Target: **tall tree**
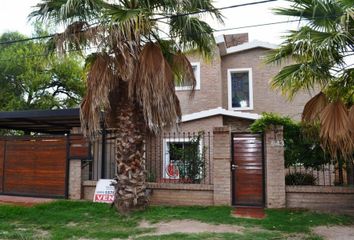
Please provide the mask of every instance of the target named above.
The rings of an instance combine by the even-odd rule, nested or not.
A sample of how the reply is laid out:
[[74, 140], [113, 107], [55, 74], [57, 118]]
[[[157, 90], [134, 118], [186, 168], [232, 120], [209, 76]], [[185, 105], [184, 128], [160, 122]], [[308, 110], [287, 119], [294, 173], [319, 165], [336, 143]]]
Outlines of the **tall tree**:
[[352, 0], [288, 0], [290, 7], [276, 9], [275, 13], [296, 18], [305, 23], [297, 30], [291, 32], [285, 36], [285, 41], [268, 56], [268, 63], [281, 63], [286, 61], [291, 63], [285, 67], [272, 79], [272, 85], [292, 97], [299, 91], [304, 89], [311, 90], [320, 90], [321, 92], [309, 101], [304, 108], [303, 121], [319, 124], [322, 146], [335, 158], [347, 158], [353, 156], [354, 148], [354, 71], [353, 64], [347, 63], [354, 58], [354, 9]]
[[[36, 41], [34, 42], [21, 42], [14, 44], [4, 44], [0, 45], [0, 110], [4, 111], [37, 109], [41, 109], [64, 108], [78, 106], [84, 94], [85, 86], [83, 79], [83, 60], [74, 55], [69, 55], [65, 57], [60, 57], [56, 55], [46, 55], [46, 44], [42, 41]], [[28, 37], [16, 32], [8, 32], [0, 36], [0, 42], [12, 41], [24, 39]]]
[[195, 84], [195, 80], [192, 67], [183, 52], [190, 51], [196, 51], [207, 57], [213, 53], [215, 45], [212, 28], [199, 18], [207, 13], [221, 21], [221, 14], [212, 4], [212, 0], [118, 0], [114, 1], [94, 0], [43, 0], [31, 15], [50, 23], [64, 24], [67, 28], [64, 32], [55, 36], [52, 41], [58, 50], [97, 47], [96, 51], [87, 58], [88, 71], [87, 76], [87, 94], [81, 105], [82, 128], [92, 137], [99, 131], [99, 121], [101, 109], [105, 111], [108, 116], [106, 124], [111, 128], [115, 128], [117, 133], [116, 143], [117, 179], [115, 205], [117, 209], [123, 212], [142, 207], [146, 205], [145, 186], [144, 138], [147, 131], [156, 132], [160, 129], [174, 125], [181, 115], [179, 103], [175, 93], [174, 88], [176, 82], [187, 82]]

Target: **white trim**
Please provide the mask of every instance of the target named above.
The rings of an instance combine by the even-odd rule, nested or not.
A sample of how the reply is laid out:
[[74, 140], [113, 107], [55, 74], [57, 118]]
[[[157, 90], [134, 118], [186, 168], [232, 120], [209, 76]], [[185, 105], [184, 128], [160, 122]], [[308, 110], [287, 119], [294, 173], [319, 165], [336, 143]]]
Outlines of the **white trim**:
[[[227, 70], [228, 78], [227, 76], [228, 82], [228, 109], [231, 110], [253, 110], [253, 83], [252, 68], [232, 68], [234, 69], [229, 69]], [[232, 95], [231, 90], [232, 92], [231, 83], [231, 73], [235, 73], [236, 72], [248, 72], [249, 74], [249, 98], [250, 104], [249, 102], [249, 107], [241, 107], [233, 108], [232, 105]]]
[[255, 48], [260, 48], [273, 49], [277, 48], [277, 45], [266, 42], [255, 40], [254, 41], [248, 42], [235, 46], [231, 47], [226, 49], [226, 54], [229, 54], [244, 51]]
[[[194, 66], [196, 67], [196, 71], [195, 75], [196, 83], [195, 90], [200, 90], [201, 81], [200, 74], [200, 62], [191, 62], [192, 67]], [[175, 86], [175, 90], [178, 91], [190, 90], [193, 88], [190, 86]]]
[[182, 116], [181, 122], [186, 122], [200, 119], [215, 116], [221, 115], [225, 116], [236, 117], [245, 119], [256, 120], [258, 119], [262, 116], [256, 113], [250, 113], [238, 111], [233, 111], [224, 109], [220, 107], [218, 108], [212, 109], [185, 115]]
[[224, 37], [224, 35], [217, 35], [219, 36], [215, 36], [216, 45], [217, 44], [224, 43], [225, 42]]

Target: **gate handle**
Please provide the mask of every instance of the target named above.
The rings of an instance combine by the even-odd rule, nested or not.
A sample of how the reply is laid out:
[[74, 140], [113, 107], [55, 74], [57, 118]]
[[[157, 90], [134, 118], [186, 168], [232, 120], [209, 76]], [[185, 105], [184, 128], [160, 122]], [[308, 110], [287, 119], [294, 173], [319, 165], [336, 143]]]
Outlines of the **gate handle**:
[[236, 169], [238, 166], [239, 165], [233, 164], [231, 166], [231, 170], [236, 170]]

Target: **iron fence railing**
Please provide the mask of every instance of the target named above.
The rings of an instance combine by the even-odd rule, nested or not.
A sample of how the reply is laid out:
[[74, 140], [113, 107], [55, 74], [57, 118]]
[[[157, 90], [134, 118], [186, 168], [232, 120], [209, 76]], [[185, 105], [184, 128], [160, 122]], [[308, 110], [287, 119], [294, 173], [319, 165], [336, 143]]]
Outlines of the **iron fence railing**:
[[285, 177], [287, 185], [305, 185], [328, 186], [350, 186], [354, 185], [354, 170], [352, 165], [345, 166], [340, 168], [337, 164], [332, 164], [324, 164], [314, 168], [309, 167], [305, 168], [303, 165], [299, 164], [287, 167], [286, 170], [286, 175]]
[[[157, 135], [147, 135], [145, 142], [145, 162], [146, 178], [147, 182], [164, 183], [201, 184], [212, 184], [212, 170], [211, 166], [212, 146], [212, 134], [203, 132], [180, 132], [176, 133], [165, 133]], [[82, 161], [82, 180], [97, 180], [103, 178], [114, 178], [116, 173], [116, 163], [115, 158], [116, 154], [115, 141], [118, 133], [113, 130], [106, 130], [100, 136], [91, 143], [91, 159]]]
[[164, 183], [197, 184], [212, 184], [212, 177], [211, 158], [213, 149], [212, 146], [212, 135], [208, 132], [174, 132], [172, 133], [165, 133], [158, 135], [152, 135], [147, 138], [145, 151], [146, 157], [147, 182]]

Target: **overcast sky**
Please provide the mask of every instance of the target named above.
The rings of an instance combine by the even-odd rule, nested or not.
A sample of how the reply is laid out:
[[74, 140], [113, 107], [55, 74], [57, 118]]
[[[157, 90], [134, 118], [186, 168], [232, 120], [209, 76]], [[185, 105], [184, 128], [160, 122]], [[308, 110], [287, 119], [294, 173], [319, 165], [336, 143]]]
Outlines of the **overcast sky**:
[[[280, 6], [287, 6], [283, 0], [269, 3], [243, 7], [224, 10], [222, 12], [225, 17], [225, 24], [223, 25], [218, 24], [210, 19], [208, 22], [216, 29], [221, 29], [237, 27], [274, 22], [287, 20], [289, 18], [273, 15], [271, 9]], [[41, 0], [2, 0], [0, 10], [0, 34], [1, 34], [7, 31], [18, 31], [27, 35], [30, 35], [32, 31], [32, 27], [28, 22], [27, 16], [32, 10], [34, 5]], [[220, 35], [224, 33], [233, 33], [248, 32], [251, 40], [257, 39], [258, 40], [274, 43], [281, 43], [281, 37], [286, 31], [297, 27], [297, 23], [288, 23], [282, 24], [252, 28], [248, 28], [223, 32], [217, 32], [216, 35]], [[250, 2], [256, 2], [261, 0], [215, 0], [215, 7], [221, 7]]]

